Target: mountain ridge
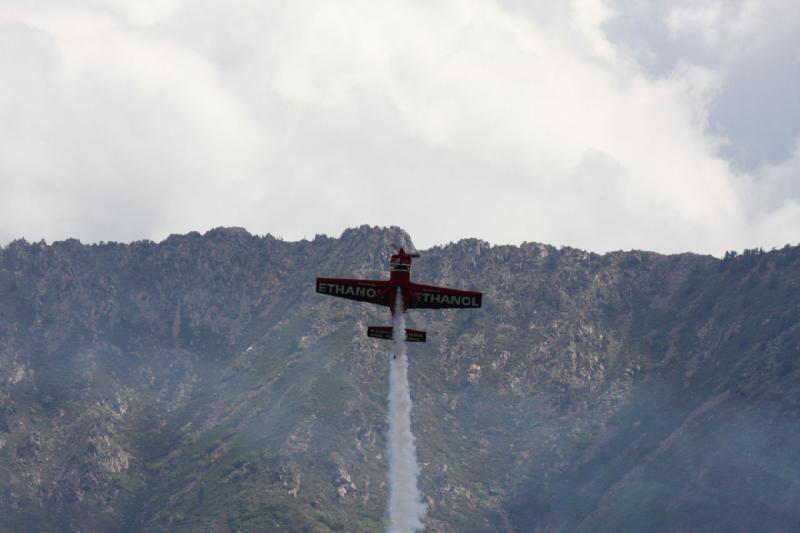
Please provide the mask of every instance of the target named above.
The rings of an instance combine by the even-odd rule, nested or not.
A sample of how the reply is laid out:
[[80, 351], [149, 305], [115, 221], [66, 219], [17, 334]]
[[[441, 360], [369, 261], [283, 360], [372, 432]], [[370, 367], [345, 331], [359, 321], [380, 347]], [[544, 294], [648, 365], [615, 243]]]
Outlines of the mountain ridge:
[[[366, 325], [386, 323], [389, 314], [365, 305], [322, 298], [312, 292], [315, 275], [385, 278], [388, 254], [399, 244], [414, 249], [409, 235], [399, 228], [360, 226], [339, 236], [289, 242], [228, 228], [170, 236], [161, 242], [82, 244], [74, 240], [46, 244], [15, 241], [0, 250], [0, 508], [10, 530], [245, 531], [373, 531], [384, 526], [387, 345], [365, 338]], [[414, 268], [415, 280], [484, 291], [483, 310], [410, 312], [410, 325], [429, 330], [429, 343], [411, 351], [412, 425], [417, 436], [422, 492], [429, 506], [429, 531], [765, 531], [800, 526], [800, 516], [791, 503], [800, 492], [800, 458], [791, 443], [800, 433], [797, 358], [800, 353], [800, 247], [716, 258], [692, 254], [670, 255], [636, 251], [601, 254], [531, 243], [496, 246], [474, 238], [427, 249]]]

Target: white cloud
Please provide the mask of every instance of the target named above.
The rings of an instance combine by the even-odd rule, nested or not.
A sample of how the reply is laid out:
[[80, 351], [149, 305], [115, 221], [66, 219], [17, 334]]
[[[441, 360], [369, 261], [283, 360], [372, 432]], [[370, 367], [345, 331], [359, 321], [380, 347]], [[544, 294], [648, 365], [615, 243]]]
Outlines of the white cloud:
[[115, 12], [124, 16], [131, 23], [138, 26], [151, 27], [167, 21], [178, 13], [183, 4], [183, 0], [138, 0], [134, 1], [126, 0], [90, 0], [89, 4], [111, 12]]
[[775, 15], [784, 13], [789, 4], [783, 0], [736, 0], [732, 1], [712, 0], [696, 0], [688, 4], [679, 4], [671, 7], [666, 20], [667, 27], [674, 36], [683, 33], [700, 35], [709, 46], [726, 45], [736, 45], [735, 40], [750, 37], [754, 32], [765, 30], [774, 20]]
[[0, 198], [0, 220], [7, 238], [17, 235], [54, 238], [76, 235], [91, 239], [133, 239], [151, 235], [169, 225], [183, 229], [225, 220], [224, 211], [248, 197], [234, 185], [255, 175], [260, 154], [269, 150], [268, 138], [237, 100], [228, 93], [216, 70], [190, 50], [161, 39], [149, 39], [133, 33], [108, 16], [90, 12], [51, 11], [16, 17], [0, 27], [6, 53], [2, 59], [4, 75], [15, 82], [0, 99], [3, 113], [15, 117], [0, 129], [3, 142], [0, 180], [8, 193]]
[[619, 15], [605, 26], [613, 41], [631, 52], [653, 76], [662, 76], [680, 63], [696, 65], [715, 72], [719, 79], [719, 91], [709, 105], [709, 129], [727, 141], [721, 147], [721, 154], [737, 168], [751, 171], [767, 162], [775, 163], [790, 156], [794, 141], [800, 132], [800, 101], [795, 97], [800, 91], [800, 70], [795, 59], [800, 48], [800, 14], [795, 0], [677, 0], [670, 2], [627, 0], [611, 0]]
[[[605, 26], [620, 14], [600, 0], [582, 0], [521, 15], [517, 7], [479, 0], [427, 3], [346, 1], [342, 2], [204, 2], [95, 0], [77, 8], [45, 3], [34, 9], [22, 2], [0, 9], [0, 62], [14, 83], [0, 89], [0, 115], [12, 119], [0, 122], [0, 242], [21, 235], [31, 238], [135, 239], [226, 224], [296, 238], [364, 223], [401, 225], [422, 247], [471, 235], [495, 242], [541, 241], [600, 250], [635, 247], [671, 251], [719, 251], [748, 244], [764, 232], [752, 224], [772, 225], [769, 209], [755, 217], [742, 183], [750, 183], [718, 155], [722, 139], [709, 133], [709, 111], [723, 84], [718, 71], [686, 62], [655, 77], [606, 35]], [[793, 224], [798, 220], [787, 211], [780, 223]]]
[[667, 26], [673, 35], [681, 33], [694, 33], [698, 34], [705, 40], [707, 44], [713, 45], [718, 41], [722, 14], [722, 2], [711, 2], [713, 3], [685, 6], [678, 6], [672, 9], [667, 19]]

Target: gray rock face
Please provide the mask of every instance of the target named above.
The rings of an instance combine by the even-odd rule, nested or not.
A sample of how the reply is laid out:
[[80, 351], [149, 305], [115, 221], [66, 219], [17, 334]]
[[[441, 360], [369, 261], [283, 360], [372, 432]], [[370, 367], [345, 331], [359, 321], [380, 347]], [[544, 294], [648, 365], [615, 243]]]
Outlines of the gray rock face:
[[[366, 325], [388, 325], [389, 311], [314, 294], [315, 275], [385, 278], [389, 253], [412, 240], [401, 230], [364, 227], [348, 230], [340, 237], [290, 243], [235, 228], [172, 236], [160, 243], [83, 245], [73, 240], [49, 244], [16, 241], [0, 251], [0, 531], [381, 531], [387, 491], [385, 450], [387, 377], [390, 345], [365, 337]], [[428, 344], [410, 347], [413, 417], [430, 531], [800, 531], [800, 361], [800, 248], [715, 258], [685, 254], [671, 257], [637, 251], [602, 255], [535, 244], [492, 246], [474, 239], [426, 250], [413, 271], [418, 281], [483, 290], [483, 310], [409, 312], [409, 327], [428, 330]]]

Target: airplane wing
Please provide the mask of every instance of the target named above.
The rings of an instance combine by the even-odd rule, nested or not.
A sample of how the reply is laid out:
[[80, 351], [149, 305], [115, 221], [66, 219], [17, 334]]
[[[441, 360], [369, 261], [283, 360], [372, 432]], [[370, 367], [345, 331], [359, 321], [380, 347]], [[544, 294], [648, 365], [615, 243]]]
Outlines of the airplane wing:
[[410, 308], [427, 308], [431, 309], [454, 308], [480, 308], [482, 301], [482, 293], [473, 291], [467, 291], [435, 286], [411, 283], [410, 291], [411, 297]]
[[327, 278], [317, 278], [316, 285], [316, 292], [319, 293], [353, 300], [381, 305], [390, 305], [390, 296], [387, 289], [388, 281], [351, 279]]

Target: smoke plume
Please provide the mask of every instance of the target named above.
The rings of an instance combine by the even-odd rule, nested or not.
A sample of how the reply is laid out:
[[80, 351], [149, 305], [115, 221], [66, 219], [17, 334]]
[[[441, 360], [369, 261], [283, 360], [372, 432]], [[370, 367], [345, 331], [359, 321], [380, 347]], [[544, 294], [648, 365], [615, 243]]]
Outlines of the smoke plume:
[[407, 375], [408, 365], [405, 338], [405, 320], [403, 309], [402, 296], [398, 290], [393, 327], [394, 351], [390, 374], [388, 450], [390, 488], [389, 493], [389, 516], [388, 533], [412, 533], [424, 529], [422, 521], [426, 512], [426, 506], [422, 501], [417, 485], [419, 470], [417, 462], [413, 435], [411, 430], [410, 415], [412, 406]]

